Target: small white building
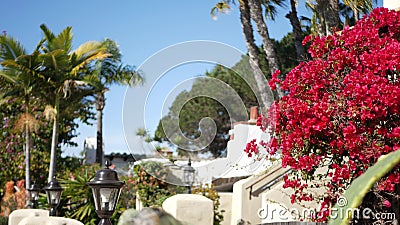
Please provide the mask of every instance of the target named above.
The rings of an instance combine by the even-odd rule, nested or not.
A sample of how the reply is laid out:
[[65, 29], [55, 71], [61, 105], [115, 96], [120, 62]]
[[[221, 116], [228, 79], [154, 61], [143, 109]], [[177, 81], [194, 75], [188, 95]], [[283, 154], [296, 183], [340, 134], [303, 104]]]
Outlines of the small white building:
[[84, 159], [83, 164], [94, 164], [96, 161], [96, 155], [97, 141], [96, 137], [86, 137], [84, 141]]

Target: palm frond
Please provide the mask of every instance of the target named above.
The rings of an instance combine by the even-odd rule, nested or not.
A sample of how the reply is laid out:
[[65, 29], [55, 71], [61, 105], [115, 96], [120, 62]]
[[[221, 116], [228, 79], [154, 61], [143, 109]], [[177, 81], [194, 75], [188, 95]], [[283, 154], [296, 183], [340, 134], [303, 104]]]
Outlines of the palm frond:
[[227, 13], [231, 10], [231, 8], [230, 4], [233, 3], [234, 5], [234, 2], [229, 0], [223, 0], [219, 2], [213, 7], [212, 8], [210, 13], [213, 19], [216, 19], [217, 15], [220, 13], [226, 14]]
[[61, 72], [66, 70], [70, 67], [69, 60], [68, 62], [69, 57], [67, 53], [62, 49], [58, 49], [47, 53], [41, 54], [40, 57], [42, 64], [47, 70], [52, 70]]
[[0, 36], [0, 60], [13, 60], [17, 58], [18, 56], [26, 54], [26, 51], [20, 42], [9, 36], [2, 35], [4, 36]]
[[[101, 42], [93, 41], [88, 41], [79, 46], [76, 50], [72, 52], [76, 57], [77, 59], [84, 58], [88, 55], [101, 51], [105, 51], [106, 49], [102, 44]], [[110, 56], [109, 54], [108, 56]]]
[[62, 49], [66, 52], [68, 53], [71, 51], [72, 47], [72, 36], [73, 38], [72, 31], [72, 27], [67, 27], [57, 35], [57, 37], [51, 42], [52, 48], [53, 49]]
[[123, 66], [120, 70], [121, 71], [118, 79], [121, 84], [130, 85], [128, 86], [142, 85], [145, 81], [143, 74], [141, 71], [138, 71], [133, 67], [129, 65], [125, 65], [127, 66]]
[[4, 78], [9, 82], [15, 84], [17, 81], [17, 77], [18, 75], [16, 71], [17, 70], [11, 69], [7, 70], [4, 70], [0, 71], [0, 76]]
[[[55, 37], [55, 36], [52, 31], [51, 32], [49, 28], [48, 30], [48, 28], [45, 24], [41, 24], [40, 27], [44, 34], [45, 38], [45, 39], [47, 42], [51, 42]], [[47, 51], [51, 51], [50, 49]], [[45, 48], [44, 50], [46, 50]]]
[[1, 93], [0, 96], [0, 106], [4, 105], [4, 104], [8, 103], [8, 102], [11, 98], [11, 96], [9, 96], [5, 93]]
[[50, 105], [46, 105], [43, 113], [46, 119], [46, 120], [50, 121], [54, 120], [55, 116], [56, 118], [56, 113], [57, 113], [55, 109], [55, 108]]
[[27, 129], [30, 131], [36, 132], [38, 130], [40, 122], [33, 116], [31, 114], [27, 113], [22, 113], [24, 114], [20, 114], [14, 126], [14, 128], [18, 131], [24, 131]]
[[78, 71], [85, 67], [87, 65], [91, 62], [95, 60], [102, 60], [112, 55], [108, 53], [107, 53], [105, 48], [103, 47], [102, 46], [100, 42], [86, 42], [78, 47], [72, 54], [71, 56], [72, 66], [71, 74], [76, 75]]
[[275, 16], [277, 15], [277, 9], [276, 5], [277, 6], [284, 8], [287, 7], [285, 1], [281, 0], [261, 0], [261, 4], [264, 6], [265, 10], [265, 15], [267, 19], [275, 20]]

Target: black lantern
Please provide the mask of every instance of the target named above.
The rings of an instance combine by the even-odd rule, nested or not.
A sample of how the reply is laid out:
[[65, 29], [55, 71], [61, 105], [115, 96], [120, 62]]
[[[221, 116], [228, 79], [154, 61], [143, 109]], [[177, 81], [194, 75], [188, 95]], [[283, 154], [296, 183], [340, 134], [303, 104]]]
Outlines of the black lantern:
[[37, 203], [39, 196], [39, 194], [41, 190], [37, 184], [35, 183], [33, 183], [33, 185], [32, 183], [28, 189], [29, 200], [31, 203], [32, 204], [31, 207], [35, 209], [36, 207], [37, 209]]
[[49, 214], [51, 216], [56, 216], [58, 215], [57, 208], [60, 202], [60, 200], [63, 189], [60, 185], [59, 183], [54, 176], [50, 182], [43, 188], [46, 193], [47, 197], [48, 204], [49, 204], [51, 208]]
[[195, 178], [195, 170], [191, 165], [191, 160], [190, 157], [188, 163], [183, 169], [183, 179], [184, 183], [187, 187], [187, 193], [190, 194], [191, 194], [191, 187], [193, 186]]
[[112, 225], [110, 219], [114, 212], [119, 198], [121, 189], [124, 184], [123, 182], [119, 181], [118, 177], [117, 172], [108, 168], [112, 165], [108, 159], [105, 163], [106, 168], [98, 171], [97, 172], [93, 181], [88, 182], [87, 184], [92, 190], [95, 206], [96, 212], [100, 219], [99, 225]]

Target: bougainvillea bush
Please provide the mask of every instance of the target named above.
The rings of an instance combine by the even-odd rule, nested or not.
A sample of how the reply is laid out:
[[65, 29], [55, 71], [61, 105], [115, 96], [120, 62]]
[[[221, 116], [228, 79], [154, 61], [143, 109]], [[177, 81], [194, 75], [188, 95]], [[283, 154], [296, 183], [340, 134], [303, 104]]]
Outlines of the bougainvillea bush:
[[[278, 82], [288, 94], [274, 103], [267, 114], [259, 118], [258, 125], [266, 132], [272, 132], [273, 138], [267, 143], [263, 141], [250, 143], [245, 150], [249, 155], [261, 154], [263, 148], [270, 154], [280, 154], [282, 158], [282, 165], [293, 169], [294, 175], [284, 177], [284, 187], [295, 189], [291, 201], [320, 201], [319, 220], [326, 220], [329, 216], [329, 210], [352, 181], [377, 161], [380, 156], [400, 149], [400, 13], [383, 8], [376, 8], [353, 27], [346, 27], [330, 36], [304, 38], [304, 43], [310, 43], [309, 53], [313, 59], [301, 63], [287, 74], [285, 80], [281, 81], [277, 78], [279, 71], [276, 72], [270, 82], [272, 89]], [[399, 205], [400, 164], [380, 181], [375, 188], [390, 195], [387, 200], [393, 205]], [[320, 195], [305, 190], [322, 186], [325, 192]]]

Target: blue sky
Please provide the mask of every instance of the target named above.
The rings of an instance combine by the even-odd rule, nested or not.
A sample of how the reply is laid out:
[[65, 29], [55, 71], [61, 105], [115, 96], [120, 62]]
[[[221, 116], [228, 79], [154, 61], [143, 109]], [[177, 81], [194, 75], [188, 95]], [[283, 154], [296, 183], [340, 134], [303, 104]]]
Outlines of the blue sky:
[[[36, 1], [16, 1], [3, 2], [0, 17], [0, 30], [5, 30], [10, 35], [19, 40], [30, 53], [42, 36], [39, 26], [44, 23], [56, 34], [67, 26], [72, 26], [74, 37], [74, 48], [87, 41], [109, 38], [117, 42], [123, 55], [123, 62], [140, 67], [150, 57], [161, 50], [178, 43], [199, 40], [206, 40], [220, 42], [233, 47], [243, 52], [246, 50], [237, 7], [233, 9], [228, 15], [220, 15], [217, 20], [213, 20], [210, 15], [210, 10], [217, 0], [188, 1], [157, 1], [153, 0], [143, 1], [124, 0], [112, 1], [99, 0], [95, 1], [79, 1], [75, 0], [61, 1], [40, 0]], [[149, 110], [156, 112], [146, 119], [146, 128], [153, 132], [161, 116], [161, 104], [164, 100], [166, 94], [173, 90], [176, 85], [192, 77], [204, 74], [205, 70], [210, 70], [214, 64], [204, 63], [193, 63], [176, 67], [167, 71], [153, 88], [148, 100]], [[122, 121], [122, 110], [126, 88], [121, 86], [112, 86], [106, 94], [107, 101], [104, 113], [104, 132], [105, 152], [129, 152], [124, 136]], [[284, 17], [288, 8], [281, 10], [275, 22], [268, 22], [269, 31], [272, 38], [279, 39], [291, 30], [290, 22]], [[76, 148], [69, 148], [63, 147], [64, 154], [77, 156], [82, 149], [85, 136], [95, 136], [97, 126], [93, 126], [81, 125], [78, 131], [80, 135], [75, 141], [80, 145]], [[299, 11], [300, 16], [307, 15], [307, 11], [303, 7]], [[143, 107], [139, 104], [136, 109], [138, 113], [143, 113]], [[129, 100], [134, 107], [136, 96]], [[146, 96], [137, 95], [138, 100]], [[382, 1], [378, 1], [378, 6], [382, 5]], [[301, 6], [305, 2], [299, 0]], [[141, 120], [134, 124], [142, 124]]]

